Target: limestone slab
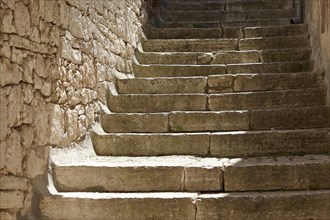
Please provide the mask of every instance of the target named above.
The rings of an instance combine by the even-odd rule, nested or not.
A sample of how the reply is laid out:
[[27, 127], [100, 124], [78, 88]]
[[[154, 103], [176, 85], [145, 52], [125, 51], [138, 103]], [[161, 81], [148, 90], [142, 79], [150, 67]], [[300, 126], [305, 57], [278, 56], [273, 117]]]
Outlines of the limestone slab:
[[248, 27], [243, 29], [246, 38], [263, 37], [273, 37], [286, 36], [305, 35], [308, 31], [308, 25], [306, 24], [296, 24], [294, 25], [279, 26], [259, 27]]
[[261, 61], [264, 62], [279, 62], [298, 61], [308, 61], [310, 58], [311, 53], [311, 49], [309, 48], [294, 48], [296, 49], [292, 49], [286, 50], [288, 49], [276, 50], [272, 50], [262, 51], [261, 54]]
[[261, 110], [251, 111], [251, 129], [256, 129], [260, 130], [267, 129], [294, 129], [313, 128], [330, 127], [330, 106], [318, 106], [316, 107], [292, 108], [279, 109]]
[[249, 191], [280, 190], [313, 190], [328, 189], [330, 186], [330, 157], [327, 155], [309, 155], [305, 156], [277, 157], [268, 158], [264, 157], [260, 158], [238, 159], [234, 159], [230, 160], [224, 170], [224, 179], [225, 191]]
[[324, 98], [325, 96], [325, 92], [323, 88], [310, 88], [312, 89], [290, 90], [273, 91], [257, 92], [241, 92], [233, 93], [211, 94], [208, 99], [209, 109], [217, 111], [228, 110], [239, 110], [256, 109], [279, 108], [294, 106], [306, 106], [321, 105], [325, 104]]
[[194, 38], [205, 39], [220, 38], [222, 35], [223, 30], [219, 27], [220, 28], [206, 28], [208, 29], [202, 28], [152, 28], [147, 32], [148, 34], [148, 38], [151, 39], [189, 39]]
[[69, 219], [76, 220], [80, 219], [91, 220], [107, 219], [111, 220], [152, 219], [171, 219], [182, 220], [180, 219], [194, 220], [195, 216], [195, 209], [194, 205], [190, 200], [198, 194], [194, 193], [127, 193], [123, 194], [113, 193], [63, 193], [63, 194], [45, 197], [42, 198], [40, 205], [43, 218], [52, 219]]
[[212, 60], [212, 64], [222, 64], [241, 63], [256, 63], [260, 62], [260, 58], [259, 53], [258, 51], [223, 51], [225, 52], [217, 53], [214, 55], [214, 59]]
[[309, 40], [307, 37], [303, 36], [290, 36], [286, 37], [281, 37], [259, 38], [250, 38], [240, 39], [239, 44], [240, 51], [241, 50], [264, 50], [275, 49], [296, 48], [304, 48], [309, 47]]
[[164, 77], [158, 78], [142, 78], [122, 79], [117, 81], [118, 93], [123, 94], [173, 94], [178, 93], [182, 94], [187, 93], [204, 93], [206, 88], [206, 77]]
[[288, 18], [284, 19], [255, 19], [231, 20], [227, 20], [221, 21], [221, 26], [224, 27], [245, 27], [264, 26], [276, 26], [289, 25], [290, 23], [290, 19]]
[[330, 190], [319, 190], [317, 191], [304, 191], [282, 192], [268, 192], [234, 193], [224, 193], [218, 194], [200, 195], [196, 203], [197, 208], [196, 219], [201, 220], [208, 219], [212, 220], [221, 219], [251, 219], [255, 220], [262, 219], [327, 219], [330, 214], [328, 203], [330, 203]]
[[242, 73], [283, 73], [306, 72], [310, 71], [312, 69], [312, 65], [310, 61], [295, 61], [293, 62], [282, 62], [276, 63], [244, 64], [228, 64], [227, 67], [227, 73], [231, 74]]
[[135, 133], [111, 134], [101, 134], [94, 131], [92, 137], [94, 150], [99, 155], [105, 156], [109, 155], [116, 156], [141, 156], [164, 155], [195, 155], [199, 156], [206, 155], [209, 149], [209, 133], [152, 133], [154, 134], [147, 133], [133, 134]]
[[232, 111], [216, 112], [176, 112], [170, 113], [169, 117], [169, 121], [170, 129], [176, 132], [191, 131], [210, 131], [233, 130], [244, 130], [249, 129], [249, 116], [248, 111]]
[[162, 157], [93, 157], [86, 159], [74, 159], [68, 163], [57, 163], [53, 164], [54, 175], [57, 185], [58, 190], [62, 192], [137, 192], [176, 191], [221, 191], [222, 167], [224, 163], [222, 160], [214, 158], [202, 158], [187, 156], [164, 156]]
[[237, 39], [161, 39], [157, 40], [153, 39], [154, 40], [147, 40], [143, 43], [143, 47], [144, 51], [149, 52], [208, 52], [226, 50], [235, 50], [237, 45]]
[[136, 77], [167, 77], [200, 76], [205, 76], [212, 75], [225, 74], [226, 72], [226, 66], [224, 65], [146, 65], [134, 64], [133, 66], [133, 70]]
[[105, 132], [164, 132], [168, 131], [168, 114], [164, 113], [145, 114], [139, 113], [114, 113], [110, 114], [103, 114], [101, 117], [101, 121], [102, 127]]
[[240, 157], [261, 156], [284, 155], [318, 154], [323, 154], [321, 153], [329, 154], [330, 150], [329, 148], [330, 144], [330, 130], [328, 129], [307, 129], [295, 130], [251, 131], [224, 132], [212, 133], [210, 145], [210, 155], [221, 157]]
[[114, 112], [127, 113], [142, 113], [161, 112], [178, 111], [191, 110], [189, 111], [198, 110], [205, 110], [207, 100], [207, 96], [204, 94], [172, 94], [168, 95], [164, 94], [131, 94], [133, 95], [128, 95], [108, 96], [108, 105], [110, 110]]

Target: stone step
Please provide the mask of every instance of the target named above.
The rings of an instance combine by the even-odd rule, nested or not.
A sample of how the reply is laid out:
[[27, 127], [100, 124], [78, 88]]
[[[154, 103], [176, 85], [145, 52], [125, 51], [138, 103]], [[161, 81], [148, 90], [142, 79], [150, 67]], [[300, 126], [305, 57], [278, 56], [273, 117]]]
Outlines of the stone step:
[[201, 65], [222, 64], [245, 63], [273, 62], [303, 61], [309, 61], [311, 53], [311, 48], [293, 48], [291, 49], [265, 50], [261, 51], [254, 50], [244, 51], [235, 51], [209, 52], [210, 53], [204, 52], [139, 52], [138, 49], [135, 53], [138, 62], [142, 64], [180, 64]]
[[58, 193], [42, 197], [39, 205], [43, 219], [55, 220], [59, 219], [86, 220], [92, 220], [107, 219], [114, 220], [118, 219], [122, 220], [141, 219], [202, 220], [208, 219], [212, 220], [221, 219], [250, 219], [254, 220], [263, 219], [327, 219], [330, 214], [329, 206], [330, 200], [330, 190], [317, 190], [309, 191], [293, 191], [285, 192], [281, 191], [271, 192], [220, 193], [214, 194], [182, 193], [176, 193], [172, 192], [164, 193]]
[[158, 78], [139, 78], [121, 79], [117, 80], [117, 90], [119, 94], [172, 94], [179, 93], [183, 94], [190, 93], [205, 93], [207, 86], [207, 77], [160, 77]]
[[117, 90], [119, 94], [172, 94], [179, 93], [183, 94], [188, 93], [214, 93], [254, 91], [284, 90], [308, 88], [313, 88], [321, 86], [323, 82], [320, 75], [309, 72], [300, 72], [296, 73], [290, 73], [252, 74], [254, 73], [246, 74], [231, 74], [213, 75], [202, 77], [195, 76], [191, 77], [163, 77], [141, 78], [135, 78], [117, 79]]
[[257, 192], [213, 194], [207, 194], [198, 196], [196, 202], [196, 220], [240, 219], [250, 219], [254, 220], [265, 219], [327, 219], [330, 214], [329, 206], [330, 202], [330, 190], [318, 191], [297, 191], [285, 192], [281, 191], [271, 192]]
[[304, 48], [309, 48], [309, 40], [304, 36], [291, 36], [289, 37], [281, 37], [259, 38], [248, 38], [237, 40], [239, 39], [157, 39], [145, 40], [143, 43], [143, 48], [144, 52], [210, 52], [221, 51], [236, 50], [238, 49], [242, 51], [247, 50], [264, 50], [281, 49]]
[[145, 40], [143, 43], [143, 50], [146, 52], [209, 52], [226, 50], [236, 50], [238, 47], [238, 39], [165, 39], [167, 40], [162, 39], [156, 40], [155, 38], [151, 40]]
[[132, 132], [143, 133], [148, 132], [152, 133], [167, 132], [184, 132], [207, 131], [223, 131], [246, 130], [288, 129], [317, 128], [326, 127], [330, 127], [330, 106], [315, 106], [311, 107], [290, 108], [280, 109], [273, 109], [246, 111], [222, 111], [218, 112], [204, 111], [175, 112], [165, 113], [116, 113], [106, 114], [102, 115], [101, 120], [102, 127], [105, 132]]
[[56, 182], [57, 190], [61, 192], [158, 192], [166, 192], [170, 191], [174, 192], [195, 191], [223, 191], [222, 180], [222, 173], [223, 163], [229, 159], [203, 158], [188, 156], [164, 156], [162, 157], [93, 157], [85, 159], [74, 158], [67, 161], [58, 161], [53, 163], [53, 177]]
[[307, 72], [312, 70], [312, 63], [309, 61], [296, 61], [292, 62], [282, 62], [266, 63], [244, 64], [228, 64], [227, 67], [227, 73], [229, 74], [246, 73], [261, 73], [259, 74], [266, 73], [288, 73], [293, 72], [291, 73], [302, 72]]
[[209, 133], [110, 133], [106, 133], [100, 128], [94, 128], [92, 134], [93, 147], [97, 155], [104, 156], [148, 156], [171, 155], [186, 155], [207, 156], [209, 149]]
[[210, 28], [231, 27], [241, 27], [272, 26], [285, 26], [290, 24], [290, 19], [288, 18], [282, 18], [280, 19], [248, 19], [234, 20], [212, 21], [164, 21], [160, 26], [163, 28]]
[[[330, 156], [326, 155], [308, 155], [306, 156], [274, 157], [251, 158], [247, 159], [237, 158], [233, 159], [203, 158], [188, 156], [139, 157], [91, 157], [87, 159], [72, 158], [67, 161], [53, 161], [52, 167], [53, 171], [53, 177], [56, 182], [57, 190], [61, 192], [162, 192], [170, 191], [172, 192], [213, 191], [238, 191], [295, 190], [310, 189], [317, 190], [330, 188]], [[252, 180], [251, 176], [256, 176]]]
[[224, 183], [224, 191], [251, 191], [298, 190], [305, 189], [309, 190], [324, 189], [330, 189], [330, 155], [308, 155], [306, 156], [276, 157], [270, 157], [241, 159], [241, 158], [232, 159], [225, 165], [223, 177]]
[[271, 10], [264, 10], [242, 11], [229, 11], [223, 10], [221, 11], [215, 10], [169, 10], [165, 11], [164, 17], [165, 21], [213, 21], [234, 20], [255, 19], [270, 19], [287, 18], [289, 19], [293, 17], [292, 10], [273, 9]]
[[242, 50], [264, 50], [292, 48], [308, 48], [310, 45], [309, 39], [305, 36], [293, 36], [289, 37], [281, 37], [259, 38], [249, 38], [241, 39], [239, 42], [239, 49]]
[[286, 130], [248, 131], [232, 131], [209, 133], [210, 132], [194, 133], [106, 133], [100, 128], [94, 128], [92, 134], [93, 146], [97, 155], [104, 156], [148, 156], [171, 155], [186, 155], [224, 157], [245, 157], [281, 155], [326, 154], [330, 154], [330, 132], [329, 128]]
[[206, 94], [125, 94], [115, 96], [111, 95], [108, 97], [109, 109], [113, 112], [123, 113], [127, 113], [162, 112], [177, 111], [194, 110], [198, 111], [201, 110], [206, 110], [207, 96]]
[[306, 72], [311, 71], [312, 67], [312, 63], [309, 61], [296, 61], [294, 62], [287, 62], [265, 63], [243, 64], [213, 65], [158, 65], [144, 65], [133, 63], [133, 69], [135, 77], [175, 77], [200, 76], [219, 75], [228, 73], [228, 74], [251, 73], [257, 73], [261, 74], [268, 73], [289, 73]]
[[[274, 73], [256, 74], [252, 73], [248, 74], [234, 74], [212, 75], [207, 77], [208, 89], [208, 93], [240, 92], [256, 91], [285, 90], [296, 89], [309, 88], [313, 88], [321, 86], [323, 82], [320, 75], [309, 72], [300, 72], [296, 73]], [[130, 82], [131, 80], [125, 80]], [[132, 80], [132, 85], [134, 81]]]
[[308, 31], [308, 24], [297, 24], [295, 25], [280, 26], [258, 27], [249, 27], [243, 28], [239, 27], [209, 28], [162, 28], [150, 27], [146, 32], [149, 39], [206, 39], [229, 38], [242, 38], [271, 37], [290, 36], [303, 35], [307, 35]]
[[311, 106], [324, 105], [325, 101], [326, 93], [324, 88], [320, 87], [320, 88], [301, 89], [295, 90], [266, 91], [258, 92], [242, 92], [232, 93], [212, 94], [208, 96], [208, 106], [209, 110], [217, 111], [230, 110], [236, 110], [259, 109], [272, 109], [289, 107], [306, 106]]
[[288, 155], [320, 154], [330, 154], [330, 131], [329, 127], [324, 129], [282, 130], [260, 131], [246, 131], [224, 132], [220, 132], [212, 133], [210, 140], [210, 156], [221, 157], [248, 157], [265, 156]]
[[254, 0], [256, 1], [233, 1], [235, 2], [228, 1], [222, 2], [216, 1], [188, 2], [178, 2], [176, 1], [166, 4], [166, 9], [173, 10], [182, 10], [183, 8], [187, 10], [243, 10], [253, 10], [276, 9], [287, 9], [292, 8], [292, 0], [291, 2], [286, 0], [268, 1], [258, 1]]

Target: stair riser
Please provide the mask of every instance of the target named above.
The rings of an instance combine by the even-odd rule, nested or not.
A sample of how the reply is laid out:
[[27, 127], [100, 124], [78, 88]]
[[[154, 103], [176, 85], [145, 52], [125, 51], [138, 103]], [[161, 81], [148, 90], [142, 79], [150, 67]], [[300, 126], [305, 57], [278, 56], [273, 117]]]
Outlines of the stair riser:
[[179, 64], [200, 65], [223, 64], [248, 63], [260, 63], [277, 62], [300, 61], [307, 61], [310, 59], [311, 49], [302, 49], [297, 49], [285, 50], [281, 50], [255, 51], [231, 51], [219, 53], [153, 53], [144, 53], [136, 52], [136, 56], [139, 63], [144, 64]]
[[330, 153], [329, 147], [330, 143], [330, 130], [324, 129], [314, 130], [308, 131], [300, 130], [288, 132], [279, 131], [275, 132], [263, 132], [237, 133], [229, 134], [225, 133], [211, 134], [210, 155], [218, 157], [241, 157], [285, 155], [296, 155], [325, 153], [326, 154]]
[[202, 134], [133, 134], [117, 134], [101, 135], [94, 132], [92, 137], [94, 150], [98, 155], [105, 156], [146, 156], [169, 155], [190, 155], [220, 157], [246, 157], [261, 156], [284, 155], [321, 154], [329, 154], [330, 132], [328, 129], [320, 129], [318, 130], [306, 130], [269, 132], [253, 132], [213, 133], [210, 136], [208, 133]]
[[175, 166], [171, 167], [55, 167], [55, 177], [59, 191], [64, 192], [148, 192], [164, 192], [169, 191], [173, 192], [180, 191], [222, 191], [222, 169], [220, 166], [209, 169], [201, 167], [178, 167]]
[[277, 74], [273, 73], [274, 74], [228, 74], [216, 76], [210, 76], [207, 78], [208, 84], [208, 93], [240, 92], [257, 91], [270, 91], [292, 89], [314, 88], [322, 85], [322, 81], [320, 79], [318, 75], [311, 73], [287, 73]]
[[117, 81], [118, 94], [172, 94], [205, 93], [203, 92], [212, 93], [262, 91], [286, 90], [293, 89], [313, 88], [321, 86], [323, 82], [319, 75], [311, 73], [286, 73], [278, 74], [272, 73], [274, 74], [226, 74], [214, 76], [202, 77], [189, 77], [181, 78], [177, 77], [163, 78], [142, 78], [122, 79]]
[[147, 135], [143, 134], [139, 135], [138, 134], [124, 135], [117, 135], [113, 134], [109, 135], [100, 135], [93, 133], [92, 137], [93, 145], [95, 151], [97, 155], [106, 156], [139, 156], [176, 155], [196, 155], [198, 156], [207, 155], [209, 148], [209, 134], [190, 134], [185, 135], [161, 134], [155, 135], [151, 134]]
[[[296, 164], [284, 165], [286, 164], [270, 165], [262, 165], [258, 166], [250, 165], [237, 165], [226, 167], [224, 171], [224, 179], [225, 191], [244, 191], [289, 190], [295, 190], [304, 189], [308, 190], [325, 189], [330, 189], [330, 161], [319, 164], [315, 163]], [[256, 178], [251, 178], [253, 176]]]
[[43, 219], [69, 219], [76, 220], [80, 219], [93, 220], [106, 219], [115, 220], [119, 219], [123, 220], [140, 219], [171, 219], [176, 220], [185, 219], [189, 220], [220, 219], [261, 219], [327, 219], [330, 214], [328, 207], [330, 200], [330, 190], [311, 191], [301, 191], [282, 193], [275, 192], [273, 193], [216, 194], [202, 195], [193, 194], [174, 197], [169, 196], [165, 197], [149, 195], [137, 197], [132, 196], [120, 197], [113, 195], [105, 196], [99, 196], [95, 198], [89, 197], [85, 198], [81, 197], [59, 196], [45, 197], [41, 199], [40, 208], [42, 212]]
[[203, 21], [215, 21], [232, 20], [255, 19], [271, 19], [282, 18], [280, 19], [286, 18], [290, 19], [293, 15], [291, 10], [271, 10], [249, 11], [206, 11], [197, 10], [195, 11], [183, 11], [167, 11], [165, 17], [166, 21], [198, 21], [198, 22]]
[[151, 113], [177, 111], [197, 111], [210, 110], [214, 111], [235, 110], [266, 109], [305, 106], [320, 106], [325, 104], [326, 93], [324, 88], [315, 88], [311, 89], [301, 90], [275, 91], [248, 93], [228, 93], [205, 95], [207, 94], [171, 95], [152, 95], [148, 94], [142, 95], [129, 95], [109, 96], [108, 101], [110, 111], [117, 113]]
[[283, 195], [278, 197], [271, 194], [267, 195], [257, 194], [254, 196], [242, 196], [232, 197], [225, 195], [214, 196], [210, 195], [203, 197], [196, 202], [197, 208], [196, 219], [199, 220], [209, 219], [207, 220], [230, 219], [251, 219], [255, 220], [262, 219], [327, 219], [330, 214], [328, 207], [330, 201], [329, 190], [327, 193], [309, 194], [304, 195], [304, 193], [288, 194], [283, 193]]
[[215, 21], [211, 21], [189, 22], [179, 21], [173, 22], [167, 21], [161, 24], [161, 27], [166, 28], [210, 28], [231, 27], [244, 27], [265, 26], [285, 26], [290, 24], [290, 19], [286, 18], [288, 19], [253, 19], [245, 20], [247, 19], [241, 20], [231, 20]]
[[292, 36], [301, 35], [305, 35], [308, 31], [308, 25], [295, 25], [294, 26], [290, 26], [258, 27], [252, 27], [246, 28], [236, 27], [214, 28], [209, 29], [201, 28], [151, 28], [148, 32], [148, 38], [151, 39], [198, 39], [227, 38], [242, 38], [269, 37]]
[[275, 91], [260, 93], [235, 93], [211, 94], [208, 98], [208, 108], [213, 111], [236, 110], [261, 109], [283, 108], [287, 107], [310, 106], [320, 106], [325, 104], [325, 99], [326, 95], [324, 89], [310, 89], [303, 91], [299, 90], [285, 91]]
[[246, 130], [290, 129], [317, 128], [326, 127], [330, 127], [330, 107], [310, 107], [312, 108], [268, 110], [264, 110], [235, 112], [175, 112], [167, 114], [163, 113], [159, 114], [110, 114], [102, 116], [102, 126], [105, 132], [134, 132], [141, 133], [148, 132], [152, 133], [167, 132], [179, 132], [202, 131], [223, 131]]
[[239, 48], [240, 51], [247, 50], [266, 50], [300, 48], [309, 48], [309, 40], [302, 36], [297, 36], [295, 37], [289, 37], [267, 38], [256, 38], [242, 39], [238, 41], [233, 39], [205, 40], [148, 40], [143, 43], [143, 48], [145, 52], [208, 52], [221, 51], [236, 50]]

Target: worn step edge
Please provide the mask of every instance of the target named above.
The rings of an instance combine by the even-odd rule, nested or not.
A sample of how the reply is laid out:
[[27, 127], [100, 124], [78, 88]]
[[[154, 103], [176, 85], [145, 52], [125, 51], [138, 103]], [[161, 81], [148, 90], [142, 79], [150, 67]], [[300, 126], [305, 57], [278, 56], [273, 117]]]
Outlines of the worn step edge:
[[330, 214], [329, 206], [330, 202], [330, 190], [317, 190], [313, 191], [271, 192], [220, 193], [216, 194], [180, 193], [60, 193], [53, 195], [42, 197], [39, 206], [43, 218], [48, 219], [71, 219], [75, 220], [82, 219], [90, 220], [103, 219], [117, 220], [146, 219], [189, 219], [194, 220], [227, 218], [243, 218], [258, 219], [262, 218], [289, 219], [299, 218], [304, 219], [326, 219]]

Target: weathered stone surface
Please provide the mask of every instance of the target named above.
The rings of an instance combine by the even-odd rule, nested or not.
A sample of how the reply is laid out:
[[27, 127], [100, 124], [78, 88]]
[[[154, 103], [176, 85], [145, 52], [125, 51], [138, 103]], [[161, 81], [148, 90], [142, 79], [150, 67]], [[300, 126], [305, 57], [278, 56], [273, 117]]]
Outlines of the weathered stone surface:
[[176, 132], [191, 131], [210, 131], [233, 130], [245, 130], [249, 129], [249, 116], [247, 111], [217, 112], [176, 112], [170, 113], [169, 117], [169, 121], [170, 129]]
[[148, 32], [148, 38], [151, 39], [189, 39], [193, 38], [206, 39], [219, 38], [221, 37], [223, 32], [221, 28], [207, 28], [209, 29], [202, 28], [174, 28], [176, 29], [170, 28], [151, 28]]
[[181, 77], [162, 77], [160, 78], [144, 78], [122, 79], [117, 81], [118, 93], [123, 94], [163, 94], [182, 93], [180, 94], [187, 93], [204, 93], [206, 88], [206, 79], [203, 77], [188, 77], [190, 78], [185, 77], [179, 78]]
[[172, 2], [171, 4], [167, 4], [166, 7], [166, 9], [173, 10], [182, 10], [183, 8], [187, 10], [224, 10], [225, 4], [222, 2], [218, 2], [215, 1], [211, 2]]
[[226, 50], [235, 50], [238, 42], [237, 39], [203, 39], [205, 40], [197, 39], [176, 39], [171, 40], [167, 39], [168, 40], [147, 40], [143, 43], [143, 47], [144, 51], [151, 52], [208, 52]]
[[6, 212], [2, 212], [1, 210], [0, 215], [0, 219], [12, 220], [16, 220], [17, 219], [16, 215]]
[[0, 73], [1, 71], [0, 78], [0, 86], [2, 87], [6, 85], [18, 84], [22, 79], [22, 74], [20, 70], [18, 65], [10, 63], [10, 60], [5, 58], [1, 58], [0, 61]]
[[24, 193], [20, 191], [0, 191], [0, 202], [1, 200], [0, 207], [2, 209], [18, 209], [22, 207], [24, 198]]
[[227, 73], [231, 74], [240, 73], [280, 73], [301, 72], [307, 72], [311, 70], [312, 66], [310, 61], [295, 61], [297, 62], [292, 62], [272, 63], [250, 64], [228, 64], [227, 67]]
[[248, 27], [243, 29], [246, 38], [261, 37], [272, 37], [287, 36], [302, 35], [306, 35], [306, 34], [308, 30], [308, 25], [306, 24], [296, 24], [294, 25], [283, 26], [263, 27]]
[[28, 184], [28, 180], [25, 178], [13, 176], [10, 176], [0, 175], [0, 189], [5, 190], [27, 190], [28, 187], [27, 182]]
[[288, 18], [284, 18], [286, 19], [253, 19], [245, 20], [247, 19], [241, 20], [227, 20], [221, 21], [221, 26], [224, 27], [245, 27], [264, 26], [276, 26], [289, 25], [290, 23], [290, 19]]
[[161, 95], [148, 94], [142, 95], [138, 95], [130, 94], [132, 95], [127, 95], [109, 96], [108, 100], [108, 104], [111, 111], [116, 112], [152, 112], [167, 112], [171, 111], [198, 110], [205, 110], [205, 105], [207, 101], [207, 96], [203, 94], [183, 94]]
[[190, 134], [180, 133], [170, 134], [172, 133], [161, 134], [157, 133], [151, 134], [106, 134], [94, 131], [92, 138], [94, 150], [98, 155], [127, 156], [135, 156], [170, 155], [206, 155], [209, 148], [209, 133], [194, 133]]
[[259, 110], [251, 112], [251, 129], [256, 129], [260, 130], [267, 129], [294, 129], [313, 128], [330, 127], [330, 107], [322, 106], [318, 107], [313, 107], [297, 108], [283, 109]]
[[325, 96], [325, 92], [323, 88], [315, 88], [311, 89], [295, 90], [271, 91], [264, 92], [242, 93], [233, 93], [211, 94], [209, 97], [209, 108], [212, 110], [233, 110], [254, 109], [258, 109], [277, 108], [295, 106], [306, 106], [321, 105], [325, 104], [324, 98]]
[[54, 177], [56, 180], [59, 191], [102, 192], [108, 191], [113, 192], [129, 192], [134, 191], [138, 192], [159, 191], [217, 191], [221, 190], [222, 166], [223, 162], [218, 159], [205, 158], [205, 159], [188, 156], [166, 156], [164, 157], [139, 157], [135, 158], [123, 157], [111, 157], [101, 158], [95, 157], [87, 159], [73, 159], [75, 165], [72, 167], [72, 160], [67, 162], [55, 162], [54, 167]]
[[[292, 8], [290, 9], [282, 10], [284, 9], [271, 9], [265, 10], [265, 8], [262, 8], [262, 10], [254, 11], [247, 11], [246, 16], [247, 19], [268, 19], [287, 18], [289, 19], [293, 17], [293, 12]], [[276, 1], [268, 4], [274, 6], [274, 3], [279, 3], [280, 1]], [[290, 2], [288, 1], [282, 1], [284, 3]]]
[[14, 15], [14, 20], [15, 28], [18, 34], [21, 36], [29, 35], [31, 30], [30, 27], [30, 15], [27, 8], [22, 1], [18, 1], [20, 2], [16, 2], [15, 6]]
[[222, 10], [224, 11], [218, 10], [184, 10], [180, 9], [182, 10], [170, 10], [166, 12], [165, 19], [167, 21], [213, 21], [230, 20], [234, 20], [245, 19], [247, 14], [243, 11], [230, 11]]
[[15, 175], [23, 173], [22, 172], [22, 166], [23, 154], [21, 144], [21, 138], [19, 134], [15, 129], [11, 129], [11, 132], [9, 136], [6, 140], [7, 150], [6, 148], [5, 161], [6, 168], [8, 172]]
[[[227, 2], [226, 7], [227, 10], [252, 10], [256, 11], [256, 10], [275, 9], [286, 9], [291, 8], [292, 10], [292, 6], [291, 1], [283, 0], [279, 0], [277, 1], [241, 1]], [[280, 17], [282, 16], [277, 16]]]
[[212, 59], [212, 64], [221, 64], [240, 63], [256, 63], [260, 62], [259, 53], [258, 51], [237, 51], [233, 52], [229, 51], [228, 52], [216, 53], [214, 57], [215, 57], [213, 61]]
[[[43, 217], [50, 219], [84, 219], [88, 220], [107, 219], [115, 220], [116, 219], [128, 220], [133, 219], [169, 219], [178, 220], [182, 219], [193, 220], [195, 216], [195, 208], [191, 201], [192, 196], [193, 197], [198, 195], [194, 193], [148, 193], [140, 194], [142, 193], [118, 194], [84, 194], [80, 193], [80, 195], [74, 193], [64, 197], [58, 196], [44, 197], [41, 202], [40, 207], [43, 212]], [[129, 212], [122, 212], [123, 207], [126, 207]], [[112, 209], [108, 209], [110, 205]], [[90, 207], [95, 207], [92, 209], [88, 208]]]
[[264, 50], [275, 49], [296, 48], [304, 48], [309, 47], [309, 40], [304, 36], [293, 36], [285, 37], [287, 36], [283, 37], [265, 38], [262, 38], [241, 39], [240, 38], [239, 45], [240, 50]]
[[[321, 85], [321, 82], [318, 75], [313, 73], [273, 73], [271, 74], [245, 74], [225, 75], [229, 78], [234, 78], [234, 91], [251, 91], [272, 90], [293, 89], [306, 88], [317, 87]], [[208, 79], [209, 83], [212, 80], [217, 82], [218, 80], [216, 76]], [[218, 83], [220, 84], [223, 80], [220, 78]]]
[[224, 74], [226, 73], [226, 69], [225, 65], [170, 65], [144, 65], [134, 64], [133, 69], [134, 67], [134, 73], [136, 77], [168, 77], [191, 76], [204, 76], [220, 74]]
[[1, 87], [0, 92], [0, 104], [1, 102], [0, 109], [0, 113], [1, 111], [0, 118], [1, 123], [0, 126], [0, 141], [4, 141], [7, 135], [10, 131], [8, 127], [9, 122], [8, 121], [8, 100], [6, 96], [6, 92], [4, 88], [3, 90]]
[[225, 157], [237, 157], [260, 156], [285, 155], [314, 154], [321, 154], [323, 153], [328, 154], [330, 150], [329, 149], [330, 140], [329, 129], [307, 129], [305, 130], [292, 130], [270, 131], [251, 131], [245, 132], [241, 131], [235, 132], [229, 132], [213, 133], [211, 136], [210, 149], [210, 153], [212, 156]]
[[330, 157], [326, 155], [310, 155], [308, 156], [296, 156], [286, 157], [264, 158], [236, 159], [232, 159], [227, 165], [224, 170], [224, 179], [225, 191], [250, 191], [273, 190], [307, 190], [328, 189], [330, 185]]
[[330, 195], [330, 190], [321, 190], [319, 191], [305, 191], [283, 192], [262, 192], [240, 193], [228, 193], [218, 194], [200, 195], [197, 200], [196, 203], [197, 208], [196, 219], [200, 220], [207, 219], [226, 219], [230, 218], [237, 219], [246, 219], [244, 218], [254, 219], [326, 219], [330, 214], [328, 207]]
[[16, 31], [15, 27], [13, 23], [13, 18], [14, 18], [12, 10], [4, 10], [0, 12], [1, 14], [2, 21], [0, 25], [0, 28], [1, 32], [8, 33], [12, 33]]
[[225, 74], [223, 75], [214, 76], [216, 75], [209, 76], [207, 79], [208, 87], [208, 93], [223, 92], [233, 92], [233, 88], [235, 79], [235, 75], [231, 75]]
[[274, 50], [262, 51], [261, 54], [261, 62], [279, 62], [298, 61], [306, 61], [310, 59], [311, 51], [311, 49], [307, 48], [297, 48], [299, 49], [295, 49], [285, 50], [287, 49], [279, 50]]
[[122, 113], [120, 114], [116, 113], [114, 114], [106, 114], [102, 115], [101, 120], [102, 127], [105, 132], [164, 132], [168, 131], [168, 113], [143, 114], [133, 113], [128, 114]]

